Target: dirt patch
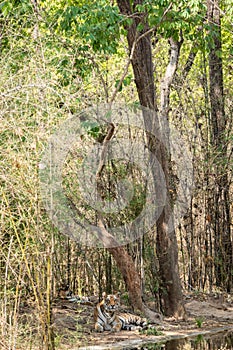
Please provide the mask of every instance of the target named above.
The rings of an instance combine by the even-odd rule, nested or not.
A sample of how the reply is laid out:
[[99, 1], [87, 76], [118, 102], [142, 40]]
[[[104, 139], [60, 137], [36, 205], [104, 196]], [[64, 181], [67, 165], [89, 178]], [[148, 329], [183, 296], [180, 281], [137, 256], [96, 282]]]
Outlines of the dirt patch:
[[116, 333], [105, 332], [100, 334], [94, 331], [93, 312], [94, 308], [88, 305], [82, 305], [61, 300], [57, 302], [54, 307], [54, 328], [56, 335], [60, 340], [59, 349], [92, 349], [117, 348], [129, 344], [144, 342], [148, 340], [153, 341], [164, 340], [174, 336], [179, 336], [183, 337], [194, 334], [206, 332], [213, 330], [216, 332], [220, 329], [224, 328], [233, 330], [233, 306], [232, 297], [228, 295], [224, 297], [216, 295], [209, 296], [203, 295], [187, 295], [185, 299], [185, 304], [187, 312], [187, 320], [176, 320], [172, 318], [164, 318], [161, 324], [155, 326], [156, 330], [163, 333], [163, 335], [155, 336], [142, 334], [138, 331], [123, 331]]

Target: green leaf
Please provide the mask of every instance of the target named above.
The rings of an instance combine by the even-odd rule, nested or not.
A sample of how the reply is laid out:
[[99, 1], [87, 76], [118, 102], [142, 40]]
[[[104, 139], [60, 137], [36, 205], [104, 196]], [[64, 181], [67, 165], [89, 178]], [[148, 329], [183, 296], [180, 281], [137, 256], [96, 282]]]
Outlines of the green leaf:
[[137, 31], [142, 32], [144, 28], [144, 24], [143, 23], [139, 23], [137, 27]]
[[[117, 88], [120, 82], [120, 79], [117, 79], [115, 82], [115, 88]], [[122, 83], [119, 88], [119, 91], [122, 91]]]
[[130, 75], [126, 77], [123, 81], [124, 86], [126, 86], [130, 85], [132, 80], [132, 76]]

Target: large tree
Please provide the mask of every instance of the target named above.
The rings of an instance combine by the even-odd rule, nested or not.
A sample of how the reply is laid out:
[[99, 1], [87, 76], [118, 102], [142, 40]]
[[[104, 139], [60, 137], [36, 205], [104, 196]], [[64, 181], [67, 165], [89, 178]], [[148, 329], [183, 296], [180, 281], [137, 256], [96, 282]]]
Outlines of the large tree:
[[[171, 3], [167, 1], [156, 4], [139, 1], [132, 1], [126, 0], [117, 2], [118, 8], [103, 0], [99, 3], [86, 3], [85, 7], [73, 5], [64, 5], [54, 14], [60, 20], [56, 22], [64, 32], [71, 33], [79, 42], [79, 48], [86, 56], [85, 64], [90, 56], [88, 47], [92, 48], [93, 52], [110, 55], [117, 53], [120, 35], [127, 33], [129, 60], [118, 86], [120, 88], [131, 62], [139, 99], [141, 106], [149, 108], [153, 113], [153, 119], [149, 118], [145, 110], [144, 118], [147, 129], [152, 131], [152, 133], [147, 133], [147, 140], [150, 151], [155, 154], [162, 167], [166, 181], [166, 187], [170, 189], [169, 178], [170, 159], [169, 142], [161, 142], [161, 137], [156, 139], [153, 135], [153, 128], [158, 130], [161, 120], [167, 131], [169, 128], [168, 117], [170, 89], [172, 81], [176, 71], [180, 48], [182, 42], [181, 27], [184, 26], [184, 32], [189, 29], [189, 20], [194, 18], [184, 2]], [[168, 192], [166, 204], [156, 224], [157, 234], [157, 254], [159, 262], [159, 279], [161, 283], [160, 289], [164, 306], [165, 313], [169, 315], [176, 315], [183, 314], [182, 296], [178, 265], [178, 251], [175, 230], [171, 230], [173, 217], [172, 212], [172, 202]], [[126, 283], [131, 302], [136, 308], [143, 309], [141, 286], [140, 279], [133, 262], [125, 247], [114, 248], [115, 243], [111, 246], [112, 237], [106, 229], [107, 225], [99, 216], [100, 238], [104, 244], [114, 257]], [[151, 38], [161, 25], [161, 33], [169, 42], [170, 59], [161, 89], [161, 107], [160, 120], [158, 114], [158, 103], [155, 91], [154, 73]], [[110, 141], [111, 135], [107, 133], [105, 141]], [[114, 93], [111, 100], [112, 103], [117, 93]], [[176, 16], [176, 23], [173, 23], [173, 16]], [[122, 23], [125, 27], [122, 33]], [[198, 1], [195, 5], [198, 9]], [[106, 95], [108, 102], [108, 91]], [[182, 5], [182, 11], [179, 10]]]
[[[121, 13], [131, 19], [133, 23], [126, 25], [128, 45], [131, 56], [131, 60], [138, 94], [141, 105], [149, 108], [154, 111], [154, 119], [148, 127], [152, 130], [154, 124], [158, 129], [159, 121], [157, 112], [158, 108], [156, 102], [153, 66], [151, 36], [151, 31], [147, 19], [147, 13], [143, 11], [139, 12], [137, 10], [138, 5], [142, 5], [143, 1], [118, 0], [118, 5]], [[169, 221], [172, 217], [171, 200], [168, 195], [165, 206], [157, 222], [157, 252], [159, 263], [160, 278], [162, 283], [161, 287], [161, 291], [163, 295], [164, 308], [165, 314], [179, 316], [184, 314], [184, 309], [182, 301], [182, 293], [178, 265], [178, 251], [175, 230], [169, 231]], [[151, 151], [156, 153], [156, 156], [162, 167], [166, 180], [167, 186], [169, 189], [169, 151], [164, 143], [159, 142], [152, 136], [148, 133], [148, 145]], [[151, 122], [145, 113], [144, 117], [146, 125]], [[167, 112], [163, 118], [168, 118]]]
[[[63, 12], [63, 20], [59, 20], [62, 29], [69, 31], [75, 27], [88, 42], [96, 52], [109, 53], [116, 53], [122, 24], [127, 35], [129, 54], [129, 60], [125, 69], [126, 75], [130, 62], [132, 65], [135, 82], [140, 104], [153, 112], [153, 119], [149, 118], [146, 109], [143, 114], [146, 129], [152, 131], [147, 133], [148, 148], [155, 155], [161, 166], [166, 180], [166, 187], [170, 189], [169, 178], [170, 161], [169, 142], [161, 142], [164, 130], [158, 130], [161, 120], [167, 131], [169, 129], [168, 118], [170, 87], [176, 70], [181, 42], [179, 35], [180, 29], [179, 25], [174, 31], [174, 26], [170, 26], [171, 16], [179, 14], [179, 5], [175, 4], [172, 14], [169, 14], [173, 5], [168, 2], [155, 5], [147, 4], [143, 1], [126, 1], [117, 1], [119, 12], [113, 4], [111, 9], [107, 2], [88, 4], [90, 11], [84, 10], [76, 6], [68, 6]], [[173, 217], [171, 199], [168, 191], [166, 203], [156, 224], [157, 254], [159, 262], [159, 270], [160, 290], [163, 302], [164, 312], [168, 315], [181, 315], [185, 312], [182, 303], [182, 295], [178, 264], [178, 251], [175, 230], [171, 230]], [[139, 275], [130, 256], [125, 247], [114, 248], [115, 244], [111, 244], [112, 238], [107, 229], [103, 219], [99, 216], [100, 238], [105, 246], [112, 254], [125, 280], [131, 302], [138, 309], [145, 310], [142, 299], [141, 285]], [[157, 99], [155, 92], [154, 72], [151, 37], [164, 20], [167, 14], [166, 23], [162, 31], [166, 32], [165, 38], [169, 39], [170, 53], [170, 61], [163, 81], [161, 98], [161, 117], [159, 122]], [[149, 23], [149, 12], [155, 20], [155, 24]], [[105, 141], [110, 141], [111, 135], [106, 135]], [[156, 132], [160, 133], [160, 138], [153, 137]], [[117, 94], [113, 94], [112, 101]], [[187, 6], [183, 5], [185, 12]], [[123, 73], [121, 83], [125, 76]], [[157, 131], [153, 133], [153, 127]], [[156, 182], [156, 174], [153, 175]]]

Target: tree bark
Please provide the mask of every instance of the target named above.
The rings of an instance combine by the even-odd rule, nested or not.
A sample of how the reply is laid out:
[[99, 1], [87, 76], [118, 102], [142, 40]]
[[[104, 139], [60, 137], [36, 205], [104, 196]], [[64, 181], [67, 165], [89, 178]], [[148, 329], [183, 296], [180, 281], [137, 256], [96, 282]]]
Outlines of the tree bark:
[[[133, 21], [131, 25], [126, 26], [128, 44], [130, 52], [136, 87], [141, 105], [154, 111], [154, 119], [151, 124], [145, 112], [144, 120], [148, 130], [152, 130], [153, 134], [153, 127], [159, 128], [159, 122], [155, 94], [155, 88], [153, 71], [152, 50], [151, 40], [148, 22], [146, 13], [138, 13], [134, 15], [136, 5], [144, 2], [139, 0], [132, 2], [128, 0], [118, 0], [117, 2], [121, 13], [126, 16], [130, 16]], [[164, 306], [164, 311], [166, 315], [184, 316], [184, 309], [182, 301], [182, 295], [181, 286], [178, 268], [178, 252], [175, 231], [169, 232], [168, 223], [172, 216], [170, 202], [170, 198], [167, 198], [167, 202], [157, 223], [157, 251], [160, 268], [160, 278], [162, 282], [161, 291], [163, 296]], [[169, 160], [168, 151], [163, 143], [160, 142], [152, 135], [148, 134], [148, 146], [152, 152], [156, 154], [157, 159], [161, 164], [168, 186], [169, 172]], [[143, 28], [140, 32], [137, 28], [138, 24], [143, 25]]]
[[108, 248], [108, 251], [111, 253], [115, 260], [119, 269], [121, 272], [129, 293], [129, 295], [130, 303], [135, 311], [138, 310], [142, 311], [144, 310], [143, 301], [142, 303], [141, 283], [139, 275], [135, 268], [135, 265], [133, 260], [124, 247], [120, 246], [121, 247]]
[[221, 24], [219, 0], [207, 0], [207, 15], [210, 29], [209, 32], [209, 79], [210, 89], [209, 93], [211, 109], [211, 143], [214, 154], [215, 164], [215, 182], [213, 190], [213, 199], [210, 204], [211, 222], [214, 226], [215, 236], [215, 274], [217, 286], [222, 287], [230, 293], [233, 283], [232, 269], [233, 259], [231, 228], [230, 197], [230, 186], [224, 160], [226, 161], [227, 157], [226, 127], [227, 123], [225, 112], [224, 99], [224, 87], [223, 76], [222, 53]]
[[[176, 235], [174, 228], [171, 232], [168, 226], [169, 219], [173, 228], [173, 216], [171, 204], [172, 200], [168, 190], [166, 205], [157, 223], [157, 231], [156, 250], [160, 265], [160, 272], [161, 284], [160, 289], [163, 295], [163, 301], [165, 313], [168, 315], [173, 315], [177, 317], [184, 316], [185, 311], [183, 305], [183, 298], [179, 274], [178, 263], [178, 249]], [[170, 49], [169, 47], [170, 57], [165, 74], [161, 84], [160, 113], [160, 123], [162, 123], [165, 131], [169, 131], [169, 123], [168, 116], [170, 105], [170, 90], [178, 65], [180, 50], [183, 41], [182, 36], [179, 42], [170, 37], [169, 41]], [[171, 174], [169, 162], [170, 162], [170, 156], [169, 135], [166, 135], [166, 138], [160, 148], [161, 155], [160, 157], [166, 180], [167, 188], [171, 188], [171, 186], [169, 178]]]
[[[127, 251], [125, 247], [119, 246], [117, 240], [105, 229], [104, 221], [99, 212], [99, 216], [98, 225], [99, 229], [98, 234], [99, 234], [99, 238], [107, 249], [112, 255], [115, 260], [118, 267], [122, 275], [128, 290], [130, 302], [134, 310], [146, 311], [142, 299], [141, 282], [140, 277], [134, 263], [133, 259]], [[111, 139], [114, 133], [114, 124], [109, 124], [107, 133], [103, 141], [103, 146], [99, 164], [96, 174], [97, 186], [99, 196], [102, 197], [101, 175], [105, 165], [105, 160], [108, 147], [108, 143]]]

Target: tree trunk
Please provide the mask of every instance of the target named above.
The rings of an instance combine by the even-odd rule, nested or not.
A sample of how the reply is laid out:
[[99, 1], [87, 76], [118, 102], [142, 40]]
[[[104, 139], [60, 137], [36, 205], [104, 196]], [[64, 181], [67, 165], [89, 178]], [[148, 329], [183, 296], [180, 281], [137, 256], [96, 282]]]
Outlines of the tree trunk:
[[[104, 224], [104, 220], [101, 218], [101, 214], [99, 212], [99, 216], [98, 225], [99, 229], [98, 234], [99, 234], [99, 238], [107, 249], [113, 256], [125, 282], [129, 293], [129, 298], [132, 306], [135, 310], [146, 311], [142, 301], [141, 280], [132, 258], [125, 248], [125, 247], [119, 245], [115, 238], [107, 231]], [[97, 187], [99, 195], [102, 196], [101, 178], [106, 156], [108, 144], [112, 137], [114, 132], [114, 124], [109, 124], [108, 130], [106, 135], [103, 141], [103, 145], [102, 152], [99, 164], [96, 175], [97, 183]]]
[[[155, 97], [155, 88], [153, 71], [152, 50], [149, 28], [147, 21], [147, 17], [145, 13], [138, 13], [134, 16], [135, 5], [144, 3], [140, 0], [132, 2], [128, 0], [118, 0], [117, 2], [121, 13], [126, 16], [130, 16], [133, 20], [131, 25], [126, 26], [128, 43], [130, 51], [132, 67], [133, 67], [135, 81], [140, 102], [142, 106], [147, 107], [154, 111], [154, 119], [150, 126], [151, 121], [147, 119], [146, 112], [144, 116], [145, 124], [148, 130], [153, 130], [153, 125], [158, 129], [159, 122]], [[170, 201], [168, 197], [167, 202], [157, 223], [157, 250], [160, 268], [160, 278], [162, 282], [161, 291], [163, 295], [164, 305], [164, 310], [166, 315], [184, 315], [184, 308], [182, 304], [182, 294], [178, 268], [178, 254], [176, 236], [174, 230], [169, 233], [168, 222], [172, 216]], [[148, 135], [148, 145], [151, 151], [157, 154], [156, 156], [162, 167], [168, 185], [169, 171], [169, 158], [167, 155], [167, 150], [164, 144], [158, 142], [153, 135]], [[139, 31], [137, 28], [138, 24], [143, 24], [143, 30]]]
[[222, 287], [230, 293], [233, 283], [232, 269], [233, 259], [231, 229], [230, 200], [229, 183], [226, 166], [227, 153], [226, 127], [227, 123], [224, 105], [224, 85], [223, 78], [222, 55], [221, 26], [219, 0], [207, 0], [207, 8], [208, 20], [210, 28], [209, 35], [209, 75], [210, 91], [209, 91], [211, 110], [211, 144], [213, 149], [215, 181], [213, 185], [213, 193], [210, 210], [211, 222], [214, 227], [215, 237], [215, 276], [217, 286]]
[[[178, 249], [176, 235], [173, 225], [172, 200], [168, 191], [166, 204], [162, 213], [157, 223], [157, 233], [156, 250], [160, 265], [160, 274], [161, 284], [160, 288], [163, 298], [164, 310], [167, 315], [173, 315], [177, 317], [184, 316], [185, 311], [183, 305], [183, 298], [179, 274], [178, 261]], [[169, 47], [170, 57], [164, 77], [161, 84], [161, 98], [160, 117], [165, 131], [169, 131], [169, 123], [168, 116], [170, 105], [170, 88], [174, 78], [177, 69], [181, 45], [183, 41], [182, 37], [180, 41], [176, 41], [171, 37], [169, 40], [170, 49]], [[160, 159], [166, 180], [167, 188], [173, 188], [170, 183], [169, 174], [171, 175], [170, 166], [170, 156], [169, 135], [166, 134], [167, 142], [164, 140], [160, 148]]]
[[134, 310], [139, 310], [143, 311], [144, 309], [142, 299], [141, 287], [141, 283], [139, 275], [135, 268], [134, 262], [133, 260], [124, 247], [120, 246], [121, 247], [108, 248], [108, 251], [111, 253], [115, 260], [119, 269], [121, 272], [129, 293], [130, 304], [131, 304]]

